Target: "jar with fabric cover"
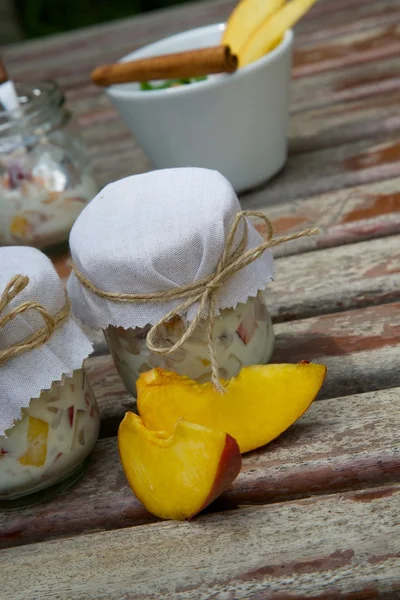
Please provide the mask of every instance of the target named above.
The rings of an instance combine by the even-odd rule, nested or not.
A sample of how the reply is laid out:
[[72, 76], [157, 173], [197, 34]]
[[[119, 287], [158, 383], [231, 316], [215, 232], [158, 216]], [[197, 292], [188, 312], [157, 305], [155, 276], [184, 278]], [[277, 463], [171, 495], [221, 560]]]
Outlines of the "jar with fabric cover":
[[64, 95], [55, 82], [42, 82], [37, 84], [20, 84], [16, 85], [20, 104], [18, 108], [8, 111], [0, 110], [0, 245], [26, 245], [43, 248], [67, 241], [73, 223], [84, 207], [96, 195], [98, 189], [91, 172], [87, 154], [76, 120], [66, 104]]
[[[221, 380], [233, 378], [244, 365], [267, 363], [272, 355], [274, 334], [266, 303], [265, 288], [274, 277], [272, 227], [265, 215], [242, 210], [231, 184], [219, 172], [198, 168], [181, 168], [162, 170], [130, 177], [113, 183], [104, 188], [82, 212], [71, 231], [70, 240], [73, 269], [68, 282], [68, 290], [76, 316], [89, 327], [103, 330], [120, 374], [131, 393], [136, 394], [136, 380], [140, 373], [157, 366], [180, 373], [201, 382], [211, 379], [216, 389], [223, 390]], [[267, 239], [262, 238], [251, 221], [251, 216], [260, 218], [267, 226]]]
[[73, 484], [83, 473], [87, 458], [97, 440], [100, 420], [95, 398], [82, 364], [92, 351], [92, 344], [72, 317], [70, 307], [64, 288], [50, 260], [37, 249], [26, 247], [6, 247], [0, 249], [0, 508], [17, 507], [43, 501]]

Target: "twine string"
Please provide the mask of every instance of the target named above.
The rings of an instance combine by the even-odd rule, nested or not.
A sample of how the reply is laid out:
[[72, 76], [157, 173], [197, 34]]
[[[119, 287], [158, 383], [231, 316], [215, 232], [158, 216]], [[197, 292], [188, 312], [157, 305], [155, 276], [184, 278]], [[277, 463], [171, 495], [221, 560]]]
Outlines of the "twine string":
[[[212, 333], [216, 316], [217, 298], [225, 280], [255, 261], [268, 249], [300, 238], [317, 234], [319, 229], [313, 228], [273, 239], [274, 232], [273, 225], [266, 215], [259, 211], [246, 210], [238, 212], [227, 238], [223, 252], [214, 272], [199, 280], [166, 291], [141, 294], [135, 294], [105, 291], [95, 285], [73, 265], [74, 274], [87, 289], [102, 298], [121, 303], [166, 302], [180, 299], [182, 301], [178, 306], [171, 310], [151, 327], [147, 335], [146, 343], [151, 352], [161, 355], [168, 355], [173, 353], [181, 347], [192, 335], [201, 320], [208, 317], [207, 332], [207, 343], [211, 366], [211, 380], [215, 389], [222, 393], [224, 389], [219, 379], [219, 370]], [[160, 328], [168, 322], [173, 316], [185, 314], [195, 303], [200, 303], [193, 319], [186, 327], [180, 338], [172, 345], [166, 347], [158, 345]], [[263, 242], [257, 246], [246, 250], [248, 239], [248, 217], [253, 217], [261, 219], [267, 227]], [[237, 248], [233, 250], [236, 235], [241, 224], [243, 224], [243, 232]]]
[[67, 319], [70, 313], [70, 301], [67, 299], [64, 306], [55, 316], [51, 315], [43, 305], [35, 301], [27, 301], [22, 303], [6, 313], [6, 310], [14, 299], [26, 288], [29, 283], [29, 277], [21, 275], [16, 275], [9, 282], [0, 297], [0, 330], [18, 316], [30, 310], [33, 310], [40, 314], [44, 322], [44, 327], [40, 328], [20, 342], [17, 342], [4, 349], [0, 350], [0, 366], [12, 358], [22, 353], [39, 347], [45, 344], [54, 332], [56, 328]]

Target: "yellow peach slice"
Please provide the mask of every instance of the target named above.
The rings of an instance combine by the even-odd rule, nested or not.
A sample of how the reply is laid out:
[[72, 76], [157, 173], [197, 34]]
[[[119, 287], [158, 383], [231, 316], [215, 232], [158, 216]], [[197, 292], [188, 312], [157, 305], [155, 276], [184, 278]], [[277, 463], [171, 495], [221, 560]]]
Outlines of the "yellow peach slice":
[[264, 21], [247, 41], [240, 49], [238, 53], [239, 67], [243, 67], [259, 59], [270, 51], [278, 44], [285, 32], [293, 26], [307, 11], [317, 0], [292, 0]]
[[16, 215], [13, 219], [10, 225], [10, 233], [14, 236], [20, 239], [24, 239], [32, 232], [32, 227], [30, 223], [24, 216], [20, 215]]
[[47, 441], [49, 425], [46, 421], [33, 417], [29, 417], [28, 432], [27, 438], [28, 442], [28, 447], [25, 453], [18, 458], [20, 464], [28, 466], [34, 466], [38, 467], [43, 466], [46, 460], [47, 452]]
[[236, 441], [227, 434], [210, 430], [201, 426], [180, 420], [174, 426], [172, 436], [160, 431], [151, 431], [145, 427], [140, 417], [128, 411], [119, 427], [118, 436], [118, 444], [121, 461], [128, 483], [137, 497], [151, 513], [161, 518], [180, 520], [189, 519], [202, 510], [222, 493], [239, 474], [241, 467], [241, 455]]
[[260, 366], [251, 366], [243, 368], [237, 377], [225, 382], [226, 394], [220, 394], [214, 390], [211, 383], [200, 384], [180, 375], [160, 369], [155, 369], [141, 374], [137, 384], [138, 395], [137, 400], [138, 411], [147, 427], [172, 431], [179, 417], [218, 431], [225, 431], [237, 440], [242, 453], [261, 447], [277, 437], [298, 419], [308, 408], [321, 388], [326, 372], [326, 366], [303, 362], [299, 364], [272, 364]]
[[230, 46], [231, 50], [234, 54], [238, 54], [242, 48], [262, 23], [274, 14], [285, 2], [285, 0], [242, 0], [235, 8], [228, 19], [221, 43]]

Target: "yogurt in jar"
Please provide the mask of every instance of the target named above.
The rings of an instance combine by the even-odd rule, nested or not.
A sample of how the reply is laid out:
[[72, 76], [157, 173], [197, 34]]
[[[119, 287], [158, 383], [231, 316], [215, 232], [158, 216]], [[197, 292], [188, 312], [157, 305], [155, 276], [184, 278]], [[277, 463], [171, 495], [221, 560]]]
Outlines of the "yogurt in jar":
[[[119, 372], [128, 390], [136, 397], [136, 381], [142, 372], [158, 367], [173, 371], [202, 383], [211, 380], [211, 366], [207, 344], [207, 322], [202, 326], [198, 326], [194, 333], [184, 345], [171, 355], [163, 356], [150, 352], [146, 344], [146, 337], [150, 327], [126, 329], [109, 326], [105, 332], [106, 339]], [[237, 375], [243, 366], [254, 364], [264, 364], [269, 361], [273, 351], [274, 337], [272, 322], [265, 301], [264, 294], [260, 292], [256, 297], [250, 297], [246, 303], [238, 304], [235, 309], [224, 309], [214, 323], [213, 334], [220, 378], [229, 379]], [[182, 336], [184, 324], [180, 317], [176, 317], [160, 328], [160, 346], [172, 345]]]
[[42, 248], [66, 241], [73, 223], [86, 205], [99, 190], [92, 175], [85, 146], [81, 137], [78, 122], [66, 105], [64, 96], [57, 83], [48, 81], [35, 84], [16, 85], [19, 104], [17, 109], [8, 111], [0, 110], [0, 245], [27, 245]]
[[0, 500], [11, 499], [36, 492], [68, 477], [84, 460], [89, 454], [96, 442], [99, 430], [100, 419], [95, 398], [83, 369], [78, 369], [61, 384], [54, 383], [50, 390], [43, 391], [39, 398], [31, 400], [29, 407], [22, 409], [22, 418], [6, 431], [6, 436], [0, 436]]

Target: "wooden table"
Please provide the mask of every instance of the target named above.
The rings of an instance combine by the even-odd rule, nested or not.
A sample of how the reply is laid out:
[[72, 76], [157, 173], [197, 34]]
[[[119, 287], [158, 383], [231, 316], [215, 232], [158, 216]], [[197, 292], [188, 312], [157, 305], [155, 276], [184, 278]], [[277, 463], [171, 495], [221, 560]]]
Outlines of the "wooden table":
[[[5, 600], [180, 599], [252, 600], [400, 598], [400, 376], [399, 353], [400, 315], [400, 25], [400, 0], [321, 0], [297, 28], [293, 75], [289, 160], [283, 172], [266, 186], [241, 197], [242, 206], [265, 210], [281, 233], [317, 224], [323, 234], [276, 249], [277, 279], [267, 290], [277, 337], [274, 361], [318, 360], [328, 366], [328, 378], [317, 400], [303, 418], [270, 446], [244, 456], [243, 471], [232, 487], [201, 516], [189, 523], [161, 522], [149, 515], [128, 488], [119, 462], [115, 438], [119, 420], [135, 404], [124, 388], [101, 337], [95, 335], [96, 353], [87, 363], [102, 415], [101, 435], [86, 476], [71, 491], [45, 504], [16, 512], [1, 512], [0, 598]], [[184, 29], [225, 19], [234, 5], [228, 0], [192, 5], [6, 48], [3, 54], [13, 78], [22, 79], [57, 77], [79, 119], [100, 185], [151, 167], [103, 94], [89, 83], [88, 74], [94, 65], [117, 58], [137, 46]], [[69, 273], [66, 255], [54, 257], [61, 276]]]

